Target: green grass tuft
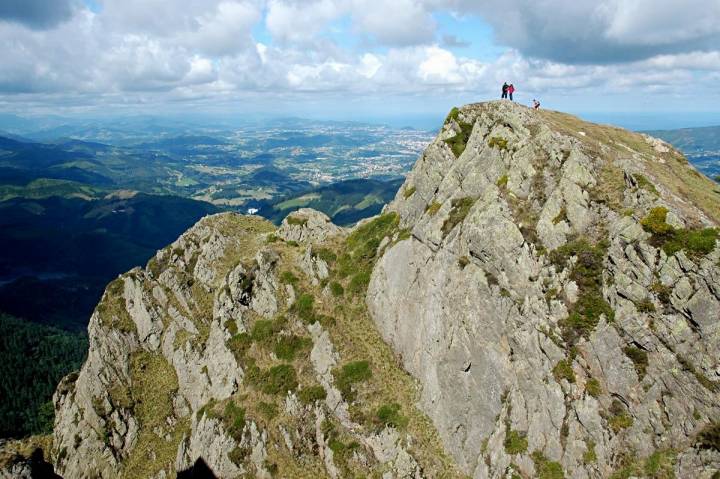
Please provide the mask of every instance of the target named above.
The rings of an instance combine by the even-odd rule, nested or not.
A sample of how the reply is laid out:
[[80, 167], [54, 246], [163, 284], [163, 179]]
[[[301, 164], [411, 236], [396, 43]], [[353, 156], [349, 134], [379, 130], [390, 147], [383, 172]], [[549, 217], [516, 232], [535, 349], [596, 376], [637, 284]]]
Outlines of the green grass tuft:
[[405, 189], [403, 195], [406, 200], [410, 198], [416, 191], [416, 187], [412, 186], [414, 187], [412, 187]]
[[307, 404], [313, 404], [318, 401], [324, 401], [327, 395], [325, 390], [321, 385], [316, 385], [300, 389], [298, 393], [298, 397], [302, 403]]
[[569, 359], [564, 359], [559, 361], [553, 369], [553, 374], [557, 382], [560, 382], [562, 378], [566, 380], [570, 383], [575, 383], [576, 379], [572, 366], [572, 361]]
[[433, 216], [435, 216], [440, 209], [442, 205], [442, 204], [436, 201], [431, 202], [433, 203], [428, 204], [425, 211], [428, 215]]
[[466, 218], [475, 202], [476, 199], [469, 197], [464, 197], [466, 198], [455, 199], [451, 201], [452, 208], [448, 217], [442, 227], [443, 236], [447, 236], [454, 228]]
[[598, 380], [594, 378], [590, 378], [586, 384], [586, 390], [592, 397], [598, 398], [602, 393], [602, 389], [600, 384]]
[[659, 193], [654, 184], [649, 181], [646, 177], [640, 174], [633, 174], [634, 177], [638, 183], [638, 187], [654, 194], [659, 197]]
[[343, 365], [340, 369], [336, 369], [334, 373], [336, 384], [342, 395], [349, 403], [355, 398], [353, 387], [355, 384], [369, 380], [372, 376], [372, 372], [368, 361], [355, 361]]
[[645, 376], [647, 371], [648, 361], [648, 357], [647, 352], [641, 349], [634, 346], [626, 346], [623, 351], [629, 359], [630, 358], [634, 365], [636, 371], [641, 381]]
[[288, 336], [282, 336], [278, 338], [273, 350], [278, 359], [289, 362], [293, 361], [299, 352], [309, 349], [313, 342], [309, 338], [301, 337], [294, 335], [290, 335]]
[[408, 418], [400, 414], [401, 406], [397, 403], [393, 403], [391, 404], [385, 404], [379, 407], [376, 414], [377, 420], [384, 426], [392, 426], [398, 428], [403, 428], [407, 426], [408, 422]]
[[718, 230], [714, 228], [696, 229], [675, 229], [666, 222], [668, 211], [665, 207], [657, 207], [652, 209], [646, 217], [641, 220], [641, 224], [646, 231], [652, 234], [651, 244], [662, 249], [669, 256], [673, 255], [682, 250], [692, 257], [697, 258], [708, 254], [714, 250], [718, 234]]
[[530, 455], [533, 461], [536, 469], [537, 479], [565, 479], [564, 472], [561, 465], [557, 462], [548, 460], [542, 452], [536, 450]]
[[488, 142], [488, 146], [491, 148], [496, 148], [501, 151], [509, 149], [508, 148], [508, 140], [501, 137], [492, 137]]
[[504, 446], [506, 453], [513, 455], [516, 454], [521, 454], [526, 452], [528, 447], [528, 442], [525, 433], [512, 430], [508, 430], [504, 442]]

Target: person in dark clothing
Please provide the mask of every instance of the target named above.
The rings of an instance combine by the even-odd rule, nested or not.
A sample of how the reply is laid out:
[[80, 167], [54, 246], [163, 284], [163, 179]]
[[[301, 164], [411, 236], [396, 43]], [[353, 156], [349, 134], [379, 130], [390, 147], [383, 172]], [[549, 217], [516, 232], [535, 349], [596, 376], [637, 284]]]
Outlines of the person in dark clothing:
[[505, 82], [502, 87], [502, 92], [501, 99], [507, 99], [508, 95], [508, 89], [509, 85]]
[[507, 89], [507, 91], [509, 95], [509, 98], [512, 102], [513, 100], [513, 94], [515, 90], [515, 88], [513, 84], [510, 84]]

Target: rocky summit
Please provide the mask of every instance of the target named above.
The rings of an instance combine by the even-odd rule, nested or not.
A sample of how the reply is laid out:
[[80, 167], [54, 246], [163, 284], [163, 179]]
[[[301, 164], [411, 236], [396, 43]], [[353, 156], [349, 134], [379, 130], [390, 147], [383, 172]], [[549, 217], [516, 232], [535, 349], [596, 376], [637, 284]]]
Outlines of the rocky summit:
[[[720, 250], [717, 246], [720, 190], [673, 148], [660, 140], [612, 127], [586, 123], [563, 113], [531, 110], [507, 101], [455, 108], [383, 214], [349, 229], [338, 228], [324, 214], [304, 209], [288, 216], [279, 228], [258, 217], [224, 214], [206, 217], [152, 259], [145, 269], [133, 269], [110, 284], [91, 318], [89, 357], [80, 371], [65, 378], [55, 393], [55, 430], [44, 455], [63, 478], [165, 478], [208, 469], [217, 477], [548, 478], [718, 478], [720, 469]], [[20, 453], [5, 456], [2, 475], [22, 478], [28, 467]]]

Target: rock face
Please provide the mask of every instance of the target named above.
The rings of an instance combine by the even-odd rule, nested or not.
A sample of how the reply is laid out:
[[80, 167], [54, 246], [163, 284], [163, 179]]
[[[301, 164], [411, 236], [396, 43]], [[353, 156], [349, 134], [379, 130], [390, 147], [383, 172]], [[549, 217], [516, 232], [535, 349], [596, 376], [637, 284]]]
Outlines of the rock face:
[[[279, 473], [286, 477], [345, 477], [363, 473], [402, 478], [420, 477], [422, 468], [453, 473], [453, 468], [436, 464], [443, 447], [426, 432], [414, 436], [423, 439], [423, 445], [413, 445], [409, 435], [396, 431], [394, 426], [409, 415], [424, 417], [411, 403], [412, 383], [393, 362], [391, 350], [382, 342], [363, 309], [364, 286], [347, 296], [337, 290], [351, 278], [341, 279], [331, 271], [346, 233], [316, 211], [301, 210], [302, 225], [289, 218], [279, 230], [263, 219], [230, 214], [207, 217], [158, 254], [144, 268], [132, 270], [109, 285], [90, 322], [90, 354], [81, 371], [66, 377], [55, 392], [56, 418], [52, 455], [56, 471], [67, 479], [92, 477], [163, 478], [191, 469], [200, 462], [221, 478], [247, 477], [270, 478]], [[379, 406], [403, 403], [402, 415], [375, 417]], [[25, 469], [13, 462], [7, 474], [20, 476]], [[365, 350], [351, 347], [356, 340], [372, 342]], [[337, 288], [326, 285], [332, 274]]]
[[495, 478], [716, 477], [720, 468], [720, 266], [714, 226], [720, 217], [720, 202], [712, 186], [666, 143], [618, 129], [588, 124], [559, 113], [530, 110], [506, 101], [455, 108], [384, 214], [344, 231], [319, 212], [303, 209], [287, 217], [278, 229], [261, 218], [224, 214], [205, 218], [149, 262], [111, 282], [90, 321], [90, 352], [82, 370], [65, 378], [55, 393], [56, 420], [50, 460], [64, 478], [169, 477], [203, 462], [219, 477], [378, 477], [389, 478], [452, 477]]
[[[532, 478], [554, 467], [569, 477], [606, 477], [623, 468], [640, 476], [647, 457], [655, 468], [658, 461], [679, 477], [711, 477], [720, 467], [718, 450], [701, 454], [691, 447], [698, 432], [720, 417], [720, 271], [713, 233], [705, 251], [668, 253], [640, 222], [654, 212], [665, 212], [665, 226], [700, 228], [715, 224], [710, 205], [693, 206], [680, 192], [676, 170], [692, 170], [681, 156], [664, 143], [620, 130], [590, 125], [557, 113], [534, 111], [506, 102], [467, 106], [451, 114], [438, 138], [428, 148], [387, 210], [399, 213], [401, 226], [411, 228], [412, 238], [388, 248], [374, 269], [367, 297], [368, 308], [383, 336], [403, 360], [404, 367], [421, 382], [421, 407], [430, 416], [446, 447], [463, 471], [475, 478], [505, 477], [509, 471]], [[459, 157], [450, 147], [463, 130], [470, 134]], [[701, 187], [713, 190], [708, 180]]]

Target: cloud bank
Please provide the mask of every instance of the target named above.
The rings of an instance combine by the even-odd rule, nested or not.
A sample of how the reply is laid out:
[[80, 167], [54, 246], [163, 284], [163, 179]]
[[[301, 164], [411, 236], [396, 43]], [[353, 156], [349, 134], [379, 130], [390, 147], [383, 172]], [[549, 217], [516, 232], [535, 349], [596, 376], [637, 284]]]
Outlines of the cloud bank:
[[[4, 53], [0, 77], [0, 105], [97, 105], [203, 101], [222, 102], [244, 99], [307, 98], [340, 95], [384, 97], [389, 95], [444, 96], [462, 95], [495, 96], [498, 84], [511, 80], [527, 95], [566, 95], [582, 91], [589, 95], [638, 95], [658, 101], [682, 97], [692, 89], [714, 91], [720, 76], [720, 0], [593, 0], [393, 0], [98, 0], [89, 4], [73, 0], [6, 0], [0, 3], [0, 47]], [[483, 45], [476, 39], [453, 31], [460, 24], [491, 27], [495, 45]], [[480, 61], [478, 52], [499, 48], [501, 53]], [[719, 98], [711, 93], [707, 102]]]

